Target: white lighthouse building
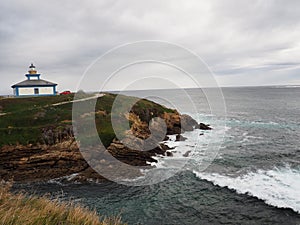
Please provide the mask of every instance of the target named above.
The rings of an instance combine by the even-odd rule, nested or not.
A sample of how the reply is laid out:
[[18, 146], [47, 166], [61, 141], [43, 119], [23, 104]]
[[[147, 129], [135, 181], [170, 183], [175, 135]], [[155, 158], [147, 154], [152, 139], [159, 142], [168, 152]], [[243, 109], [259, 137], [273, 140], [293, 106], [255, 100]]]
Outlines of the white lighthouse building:
[[44, 96], [55, 95], [57, 94], [56, 89], [57, 84], [44, 80], [40, 79], [40, 74], [38, 74], [36, 69], [34, 65], [32, 63], [29, 67], [29, 69], [28, 74], [24, 74], [27, 78], [27, 80], [25, 80], [12, 86], [13, 90], [15, 96]]

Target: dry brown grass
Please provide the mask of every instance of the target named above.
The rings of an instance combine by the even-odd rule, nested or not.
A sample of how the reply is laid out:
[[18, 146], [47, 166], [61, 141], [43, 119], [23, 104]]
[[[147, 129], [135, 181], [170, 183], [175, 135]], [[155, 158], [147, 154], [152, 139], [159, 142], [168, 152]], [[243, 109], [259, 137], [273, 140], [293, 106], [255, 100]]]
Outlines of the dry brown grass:
[[62, 203], [57, 200], [50, 200], [45, 197], [28, 196], [22, 193], [14, 194], [10, 193], [10, 185], [2, 183], [0, 185], [0, 224], [7, 225], [19, 224], [26, 225], [40, 225], [44, 224], [55, 225], [63, 224], [70, 225], [118, 225], [122, 224], [120, 218], [120, 217], [111, 218], [105, 217], [100, 218], [95, 211], [91, 211], [87, 208], [73, 203], [72, 202]]

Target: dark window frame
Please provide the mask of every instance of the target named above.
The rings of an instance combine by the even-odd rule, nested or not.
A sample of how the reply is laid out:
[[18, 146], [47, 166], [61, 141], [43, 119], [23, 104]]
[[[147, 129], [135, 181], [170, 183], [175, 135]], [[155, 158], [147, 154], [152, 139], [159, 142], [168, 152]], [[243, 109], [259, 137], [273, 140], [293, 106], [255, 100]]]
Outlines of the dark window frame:
[[37, 95], [39, 94], [39, 88], [34, 88], [34, 94]]

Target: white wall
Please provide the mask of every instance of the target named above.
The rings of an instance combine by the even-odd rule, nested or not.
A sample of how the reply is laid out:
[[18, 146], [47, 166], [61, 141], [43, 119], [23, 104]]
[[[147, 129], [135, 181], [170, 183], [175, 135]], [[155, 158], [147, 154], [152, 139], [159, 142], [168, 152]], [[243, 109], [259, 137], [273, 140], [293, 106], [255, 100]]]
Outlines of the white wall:
[[43, 94], [41, 95], [48, 94], [53, 94], [53, 87], [40, 87], [39, 90], [39, 94]]
[[22, 88], [24, 87], [21, 88], [20, 86], [19, 91], [19, 95], [34, 95], [34, 88], [33, 87], [31, 88]]
[[31, 88], [20, 87], [19, 90], [19, 95], [35, 95], [34, 93], [34, 89], [37, 88], [39, 89], [39, 95], [42, 95], [53, 94], [53, 87], [29, 87]]

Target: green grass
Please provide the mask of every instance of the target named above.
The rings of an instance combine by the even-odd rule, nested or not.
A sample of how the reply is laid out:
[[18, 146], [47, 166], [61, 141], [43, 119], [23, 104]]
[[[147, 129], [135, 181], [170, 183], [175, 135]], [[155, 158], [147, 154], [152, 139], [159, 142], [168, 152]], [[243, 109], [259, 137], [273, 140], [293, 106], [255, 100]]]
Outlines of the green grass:
[[39, 108], [42, 107], [56, 103], [61, 102], [69, 101], [73, 100], [74, 94], [69, 94], [71, 95], [48, 96], [40, 97], [30, 97], [24, 98], [26, 97], [20, 98], [7, 98], [1, 99], [0, 106], [1, 111], [5, 113], [10, 112], [22, 111], [26, 110]]
[[0, 128], [0, 146], [5, 144], [10, 145], [21, 144], [25, 145], [29, 144], [33, 144], [41, 142], [41, 128], [33, 127], [34, 128], [26, 127], [19, 127], [15, 128]]
[[[72, 124], [72, 103], [54, 106], [53, 104], [61, 102], [67, 102], [73, 100], [74, 95], [66, 95], [64, 96], [36, 97], [26, 98], [8, 98], [0, 99], [0, 113], [7, 113], [4, 115], [0, 116], [0, 147], [4, 145], [27, 144], [32, 144], [43, 143], [43, 137], [42, 130], [46, 128], [50, 128], [54, 130], [58, 127], [63, 127]], [[107, 147], [115, 137], [115, 134], [111, 124], [111, 114], [112, 106], [116, 98], [116, 94], [106, 94], [105, 96], [98, 98], [95, 108], [95, 112], [101, 111], [106, 113], [104, 115], [92, 114], [85, 120], [93, 119], [92, 115], [95, 119], [97, 130], [103, 144]], [[165, 112], [174, 112], [174, 110], [169, 109], [150, 101], [126, 96], [118, 96], [119, 101], [117, 107], [126, 106], [127, 102], [137, 101], [135, 105], [132, 107], [131, 111], [139, 115], [142, 121], [148, 122], [154, 117], [161, 115]], [[83, 104], [92, 104], [94, 100], [88, 100]], [[81, 98], [92, 96], [83, 93]]]

